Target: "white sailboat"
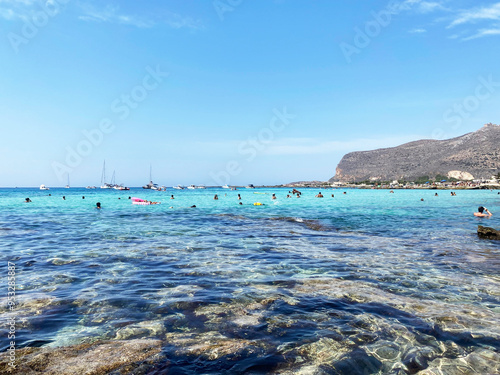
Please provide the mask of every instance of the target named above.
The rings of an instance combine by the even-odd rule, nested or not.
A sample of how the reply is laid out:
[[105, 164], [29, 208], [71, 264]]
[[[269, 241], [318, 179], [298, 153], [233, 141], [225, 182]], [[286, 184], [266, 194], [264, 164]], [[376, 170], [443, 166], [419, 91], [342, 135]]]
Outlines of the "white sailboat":
[[101, 184], [100, 188], [103, 189], [108, 189], [112, 188], [111, 184], [107, 183], [106, 182], [105, 162], [106, 161], [104, 161], [102, 173], [101, 180]]
[[150, 182], [146, 185], [143, 186], [143, 189], [159, 190], [159, 188], [157, 184], [153, 183], [152, 178], [152, 167], [150, 164]]
[[65, 188], [68, 189], [70, 188], [70, 184], [69, 175], [68, 173], [67, 180], [67, 186], [66, 184]]

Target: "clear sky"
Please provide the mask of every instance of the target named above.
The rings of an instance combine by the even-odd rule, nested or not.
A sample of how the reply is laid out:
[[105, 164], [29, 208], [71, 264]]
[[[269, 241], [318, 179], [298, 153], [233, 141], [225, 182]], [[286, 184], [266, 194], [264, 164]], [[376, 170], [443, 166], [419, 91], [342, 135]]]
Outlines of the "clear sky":
[[333, 0], [145, 0], [0, 0], [0, 186], [64, 186], [69, 172], [72, 186], [99, 185], [103, 161], [106, 160], [108, 177], [116, 170], [116, 182], [135, 187], [148, 183], [151, 164], [154, 182], [169, 186], [180, 184], [275, 184], [301, 180], [327, 180], [335, 174], [335, 167], [346, 152], [394, 146], [422, 138], [449, 138], [476, 130], [487, 122], [500, 123], [500, 2], [475, 0]]

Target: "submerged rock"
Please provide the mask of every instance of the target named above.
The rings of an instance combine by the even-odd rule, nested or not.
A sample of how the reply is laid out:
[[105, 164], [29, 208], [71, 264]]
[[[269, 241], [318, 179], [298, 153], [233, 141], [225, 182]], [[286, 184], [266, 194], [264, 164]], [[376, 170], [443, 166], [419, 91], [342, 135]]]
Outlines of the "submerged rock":
[[253, 340], [237, 339], [227, 337], [214, 331], [197, 334], [168, 333], [165, 338], [170, 344], [177, 347], [176, 354], [200, 357], [200, 356], [212, 361], [217, 360], [222, 357], [230, 355], [236, 355], [244, 351], [251, 352], [256, 352], [261, 344]]
[[49, 348], [25, 348], [16, 350], [16, 369], [12, 368], [9, 364], [10, 358], [8, 353], [0, 353], [0, 374], [13, 374], [34, 375], [38, 374], [53, 375], [72, 375], [77, 374], [94, 375], [107, 374], [114, 371], [129, 373], [141, 366], [152, 364], [160, 359], [161, 340], [131, 340], [127, 341], [102, 342], [91, 344], [83, 344], [69, 347]]
[[477, 232], [479, 237], [482, 238], [492, 239], [496, 239], [500, 240], [500, 231], [489, 227], [485, 227], [480, 225], [479, 224]]

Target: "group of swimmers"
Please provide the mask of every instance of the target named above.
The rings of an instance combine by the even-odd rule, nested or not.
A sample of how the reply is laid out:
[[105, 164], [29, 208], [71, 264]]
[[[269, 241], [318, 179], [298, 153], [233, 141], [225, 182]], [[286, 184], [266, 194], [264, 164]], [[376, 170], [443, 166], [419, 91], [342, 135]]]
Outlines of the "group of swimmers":
[[[492, 213], [488, 209], [483, 206], [478, 207], [478, 212], [474, 212], [474, 216], [479, 217], [491, 217]], [[302, 193], [294, 188], [293, 190], [288, 192], [286, 198], [292, 198], [292, 195], [300, 198]], [[314, 198], [324, 198], [323, 194], [320, 191]], [[145, 201], [152, 205], [159, 204], [162, 202]], [[96, 209], [101, 209], [102, 207], [100, 202], [96, 202]], [[242, 195], [238, 194], [239, 205], [244, 205], [241, 201], [241, 196]], [[29, 197], [25, 198], [25, 203], [31, 203], [32, 201]], [[275, 193], [273, 193], [271, 199], [276, 200], [277, 198]], [[213, 199], [216, 200], [220, 199], [216, 193]], [[451, 196], [456, 196], [456, 192], [450, 192]], [[253, 205], [264, 205], [264, 204], [257, 202]], [[192, 208], [196, 208], [196, 204], [189, 207]], [[173, 194], [170, 199], [175, 199]], [[61, 199], [66, 200], [65, 195]], [[331, 194], [331, 197], [334, 198], [334, 194]], [[390, 193], [395, 193], [391, 189]], [[422, 197], [420, 201], [425, 201]], [[438, 193], [435, 193], [435, 196], [438, 196]], [[85, 196], [82, 196], [82, 199], [85, 199]], [[130, 195], [127, 199], [131, 199]], [[344, 195], [348, 193], [343, 192]], [[497, 193], [500, 195], [500, 192]], [[51, 194], [48, 195], [51, 196]]]

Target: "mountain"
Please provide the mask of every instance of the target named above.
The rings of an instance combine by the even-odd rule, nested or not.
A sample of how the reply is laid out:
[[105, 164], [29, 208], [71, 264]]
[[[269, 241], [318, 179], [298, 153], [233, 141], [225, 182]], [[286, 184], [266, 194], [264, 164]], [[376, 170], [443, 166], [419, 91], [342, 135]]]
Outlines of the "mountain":
[[368, 180], [378, 180], [382, 181], [403, 180], [415, 181], [426, 176], [432, 178], [438, 175], [452, 177], [465, 180], [479, 178], [490, 178], [500, 172], [500, 126], [489, 123], [478, 130], [459, 137], [446, 140], [421, 140], [404, 144], [396, 147], [349, 153], [344, 156], [336, 168], [336, 174], [330, 181], [356, 182]]

